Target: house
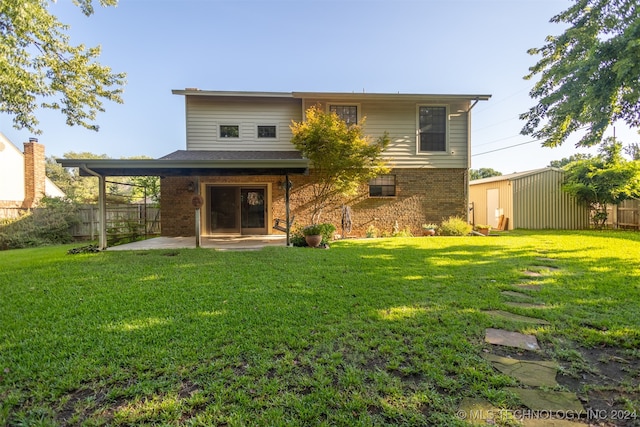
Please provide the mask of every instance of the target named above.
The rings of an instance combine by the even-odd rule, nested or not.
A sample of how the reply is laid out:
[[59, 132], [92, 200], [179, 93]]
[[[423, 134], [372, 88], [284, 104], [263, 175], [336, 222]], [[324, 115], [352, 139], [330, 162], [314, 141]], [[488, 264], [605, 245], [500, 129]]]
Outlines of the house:
[[0, 218], [17, 217], [23, 210], [34, 208], [43, 196], [54, 197], [65, 197], [65, 194], [46, 176], [45, 147], [35, 138], [30, 138], [28, 142], [24, 143], [24, 152], [20, 151], [6, 136], [0, 132]]
[[186, 147], [156, 160], [58, 160], [66, 167], [80, 167], [81, 174], [103, 177], [117, 175], [161, 175], [162, 234], [166, 236], [269, 234], [283, 232], [273, 227], [277, 219], [294, 218], [300, 226], [309, 223], [311, 215], [309, 204], [312, 197], [309, 185], [313, 178], [313, 167], [292, 145], [291, 121], [304, 121], [305, 111], [313, 105], [334, 112], [348, 123], [359, 123], [366, 117], [364, 132], [375, 139], [387, 132], [392, 142], [384, 154], [391, 168], [390, 173], [375, 179], [363, 186], [357, 196], [335, 202], [334, 206], [323, 212], [321, 221], [335, 223], [340, 233], [345, 205], [350, 208], [351, 236], [362, 236], [370, 225], [390, 232], [396, 223], [417, 233], [424, 222], [437, 222], [454, 215], [468, 217], [468, 171], [470, 163], [470, 124], [472, 108], [480, 101], [489, 99], [491, 95], [449, 95], [302, 92], [237, 92], [185, 89], [172, 92], [184, 97], [186, 114]]
[[504, 215], [509, 230], [518, 228], [525, 229], [584, 229], [589, 227], [589, 208], [561, 189], [565, 172], [561, 169], [548, 167], [522, 172], [470, 181], [470, 200], [473, 207], [471, 219], [475, 224], [487, 224], [497, 228], [500, 216]]

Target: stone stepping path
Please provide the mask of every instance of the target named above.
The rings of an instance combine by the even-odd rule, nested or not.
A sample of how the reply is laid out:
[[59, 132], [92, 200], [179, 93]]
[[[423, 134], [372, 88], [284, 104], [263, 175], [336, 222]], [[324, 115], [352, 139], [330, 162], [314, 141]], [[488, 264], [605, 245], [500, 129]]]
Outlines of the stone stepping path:
[[496, 318], [511, 321], [522, 322], [522, 323], [542, 325], [548, 325], [551, 323], [546, 320], [532, 317], [515, 314], [506, 311], [498, 310], [489, 310], [487, 311], [481, 311], [484, 313]]
[[520, 289], [522, 289], [532, 291], [540, 291], [541, 289], [541, 285], [533, 284], [526, 284], [522, 283], [524, 284], [519, 284], [513, 285]]
[[540, 350], [536, 337], [532, 335], [521, 334], [521, 333], [491, 328], [487, 328], [485, 332], [485, 342], [492, 344], [505, 346], [524, 349], [527, 350]]
[[550, 391], [537, 389], [525, 389], [513, 387], [507, 387], [506, 390], [510, 391], [517, 395], [526, 407], [534, 411], [546, 411], [556, 413], [566, 412], [571, 411], [576, 413], [580, 412], [584, 412], [584, 408], [575, 393], [569, 392]]
[[500, 413], [500, 409], [494, 406], [487, 400], [480, 398], [471, 398], [465, 397], [459, 405], [457, 416], [461, 419], [472, 425], [496, 425], [494, 420]]
[[[560, 366], [552, 361], [523, 360], [486, 353], [482, 357], [491, 363], [493, 367], [504, 374], [515, 378], [522, 384], [531, 388], [508, 387], [507, 390], [517, 395], [523, 405], [533, 411], [542, 411], [561, 414], [571, 411], [578, 413], [585, 412], [582, 404], [575, 393], [545, 390], [559, 386], [555, 379]], [[516, 332], [488, 327], [485, 331], [485, 343], [527, 350], [540, 350], [536, 337]], [[522, 292], [508, 290], [500, 292], [503, 296], [517, 301], [506, 301], [505, 305], [518, 308], [545, 308], [544, 304], [535, 303], [535, 298]], [[550, 325], [548, 321], [534, 317], [524, 316], [501, 310], [487, 310], [483, 312], [495, 318], [537, 325]], [[567, 427], [585, 424], [561, 419], [532, 419], [522, 419], [524, 427], [552, 426]], [[534, 265], [522, 273], [528, 278], [544, 277], [545, 273], [559, 271], [559, 268], [543, 265]], [[477, 409], [475, 414], [491, 414], [493, 410], [489, 402], [471, 403], [462, 401], [468, 406], [460, 407], [461, 411]], [[540, 284], [521, 283], [513, 285], [518, 289], [537, 292], [542, 288]], [[536, 261], [553, 263], [556, 259], [540, 257]], [[486, 418], [485, 424], [495, 424], [494, 418]], [[466, 420], [473, 423], [475, 420]]]
[[515, 298], [528, 301], [533, 301], [534, 299], [533, 297], [527, 294], [521, 292], [513, 291], [503, 291], [500, 293], [504, 296]]
[[481, 356], [491, 362], [494, 368], [506, 375], [514, 377], [521, 383], [528, 386], [539, 387], [555, 387], [559, 385], [556, 381], [556, 376], [559, 366], [556, 362], [550, 361], [530, 361], [522, 360], [486, 353]]
[[544, 304], [533, 303], [525, 302], [520, 302], [508, 301], [504, 303], [504, 304], [511, 307], [518, 308], [546, 308], [548, 307]]

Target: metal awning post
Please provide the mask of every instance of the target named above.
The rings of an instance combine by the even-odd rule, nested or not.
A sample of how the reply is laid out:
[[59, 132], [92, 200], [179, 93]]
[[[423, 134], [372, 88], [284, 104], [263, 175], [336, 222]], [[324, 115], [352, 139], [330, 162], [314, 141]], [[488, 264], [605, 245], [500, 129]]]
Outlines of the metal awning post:
[[285, 173], [285, 210], [286, 232], [286, 246], [289, 247], [290, 245], [290, 190], [291, 184], [289, 180], [289, 176], [288, 173]]
[[99, 195], [98, 199], [99, 215], [99, 240], [98, 244], [100, 251], [107, 248], [106, 216], [106, 180], [104, 176], [90, 169], [84, 164], [79, 167], [90, 175], [98, 178], [98, 183]]

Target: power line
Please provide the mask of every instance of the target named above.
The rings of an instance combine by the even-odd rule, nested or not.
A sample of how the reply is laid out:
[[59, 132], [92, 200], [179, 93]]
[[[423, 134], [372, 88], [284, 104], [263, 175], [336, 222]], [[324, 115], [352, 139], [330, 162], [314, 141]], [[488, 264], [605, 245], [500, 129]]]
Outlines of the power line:
[[480, 153], [474, 154], [472, 154], [472, 157], [495, 152], [504, 150], [519, 146], [525, 145], [528, 144], [535, 142], [540, 142], [540, 140], [532, 140], [530, 141], [529, 141], [500, 148]]

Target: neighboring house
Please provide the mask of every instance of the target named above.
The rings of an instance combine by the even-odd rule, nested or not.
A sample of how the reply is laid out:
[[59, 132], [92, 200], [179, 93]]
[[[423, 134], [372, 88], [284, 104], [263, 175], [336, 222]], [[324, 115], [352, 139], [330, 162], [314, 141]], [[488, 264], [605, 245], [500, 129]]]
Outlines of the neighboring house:
[[[54, 197], [65, 197], [64, 193], [46, 176], [45, 147], [34, 138], [30, 138], [29, 142], [24, 142], [24, 153], [19, 150], [6, 136], [0, 133], [0, 208], [3, 213], [2, 217], [10, 217], [17, 216], [21, 210], [30, 209], [36, 206], [43, 196]], [[14, 214], [9, 214], [10, 210]]]
[[496, 227], [502, 214], [507, 221], [507, 228], [511, 230], [516, 228], [525, 229], [582, 229], [589, 228], [589, 208], [584, 204], [580, 203], [561, 188], [564, 178], [564, 173], [562, 169], [548, 167], [529, 171], [475, 180], [470, 182], [470, 198], [473, 207], [471, 219], [475, 224], [486, 224]]
[[[324, 210], [320, 221], [335, 223], [340, 234], [344, 206], [350, 206], [352, 236], [363, 236], [370, 225], [390, 233], [396, 223], [401, 229], [408, 228], [418, 234], [422, 223], [437, 222], [455, 215], [468, 218], [468, 172], [470, 165], [471, 110], [478, 101], [490, 99], [490, 95], [453, 95], [296, 92], [229, 92], [186, 89], [172, 92], [185, 97], [186, 115], [186, 149], [173, 152], [157, 160], [103, 160], [59, 159], [64, 167], [80, 167], [81, 174], [103, 177], [118, 175], [161, 175], [162, 234], [166, 236], [193, 236], [199, 230], [200, 235], [229, 234], [233, 235], [282, 233], [272, 227], [277, 219], [285, 219], [288, 205], [297, 225], [307, 225], [311, 220], [309, 184], [313, 175], [313, 167], [292, 145], [291, 121], [303, 121], [305, 111], [313, 105], [335, 112], [348, 123], [360, 123], [366, 116], [365, 133], [374, 139], [388, 132], [392, 142], [384, 154], [392, 168], [389, 174], [376, 178], [362, 188], [358, 195], [344, 200], [336, 200], [334, 206]], [[200, 195], [202, 204], [199, 216], [194, 215], [194, 195]]]

